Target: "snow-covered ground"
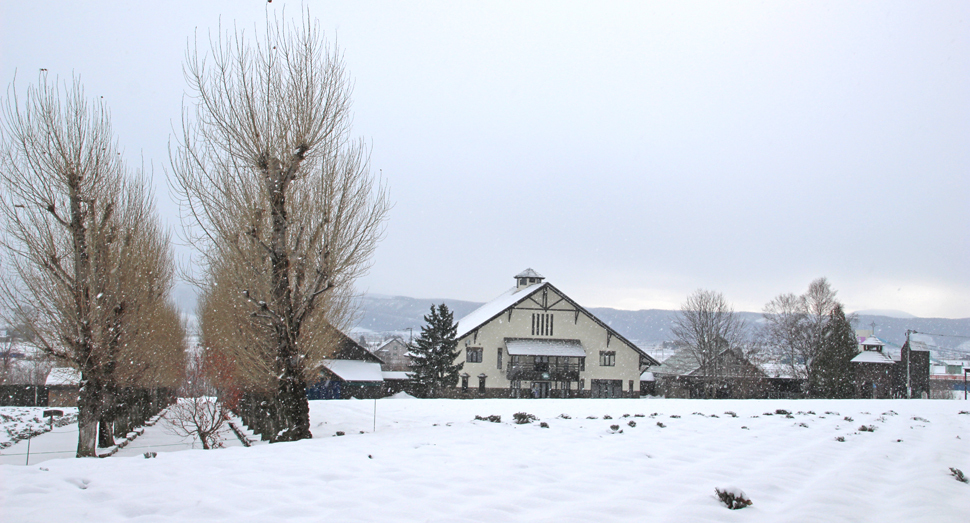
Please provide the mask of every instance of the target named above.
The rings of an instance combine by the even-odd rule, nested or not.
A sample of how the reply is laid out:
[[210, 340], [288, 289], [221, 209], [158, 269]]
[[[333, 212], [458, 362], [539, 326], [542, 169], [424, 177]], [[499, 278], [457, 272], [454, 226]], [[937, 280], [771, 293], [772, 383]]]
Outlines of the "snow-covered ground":
[[[0, 504], [4, 521], [281, 521], [827, 521], [963, 521], [970, 512], [970, 486], [953, 479], [950, 466], [970, 473], [970, 412], [970, 403], [960, 401], [904, 400], [470, 400], [384, 399], [310, 402], [314, 439], [295, 443], [204, 451], [160, 452], [157, 458], [129, 457], [50, 460], [38, 466], [0, 466]], [[714, 488], [741, 488], [754, 502], [750, 507], [730, 512], [715, 497]], [[538, 416], [537, 422], [514, 425], [513, 414], [522, 411]], [[501, 423], [473, 420], [475, 416], [501, 415]], [[791, 417], [774, 412], [779, 409], [791, 410]]]

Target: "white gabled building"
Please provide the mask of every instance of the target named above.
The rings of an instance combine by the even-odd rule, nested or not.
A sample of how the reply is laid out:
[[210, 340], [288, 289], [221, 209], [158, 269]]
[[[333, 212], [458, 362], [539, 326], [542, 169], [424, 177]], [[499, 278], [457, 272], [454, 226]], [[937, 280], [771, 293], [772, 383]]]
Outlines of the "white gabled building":
[[462, 395], [496, 397], [635, 397], [639, 395], [641, 374], [646, 368], [659, 363], [617, 332], [575, 302], [533, 270], [528, 269], [515, 276], [516, 286], [458, 321], [457, 330], [460, 353], [459, 357], [464, 366], [458, 386]]

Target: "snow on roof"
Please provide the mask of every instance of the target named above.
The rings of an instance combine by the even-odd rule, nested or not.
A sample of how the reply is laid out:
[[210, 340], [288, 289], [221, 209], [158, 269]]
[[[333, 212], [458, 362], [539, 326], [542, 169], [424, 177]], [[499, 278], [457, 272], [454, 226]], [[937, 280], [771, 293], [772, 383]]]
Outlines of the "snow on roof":
[[870, 336], [861, 342], [862, 345], [867, 346], [885, 346], [886, 344], [885, 342], [874, 336]]
[[586, 353], [580, 341], [576, 340], [554, 339], [528, 339], [506, 338], [505, 341], [509, 355], [557, 356], [576, 357], [585, 357]]
[[410, 373], [405, 371], [382, 371], [381, 373], [384, 380], [408, 380], [410, 377]]
[[925, 342], [913, 340], [910, 340], [910, 350], [915, 351], [927, 351], [927, 352], [931, 350]]
[[545, 278], [539, 274], [531, 268], [527, 268], [527, 269], [516, 275], [515, 278]]
[[793, 372], [793, 368], [790, 364], [776, 363], [765, 363], [760, 365], [769, 378], [782, 378], [791, 379], [796, 377]]
[[859, 363], [893, 363], [892, 357], [891, 358], [880, 351], [870, 350], [862, 352], [853, 358], [850, 362]]
[[461, 338], [473, 330], [525, 297], [542, 288], [549, 283], [545, 282], [544, 283], [532, 285], [526, 287], [518, 288], [514, 287], [460, 319], [458, 323], [456, 337]]
[[653, 373], [649, 371], [646, 371], [641, 374], [640, 379], [642, 381], [655, 381], [655, 378]]
[[383, 378], [381, 369], [378, 363], [355, 360], [324, 360], [323, 365], [336, 375], [345, 381], [352, 382], [382, 382]]
[[68, 367], [55, 367], [48, 374], [45, 385], [48, 386], [77, 386], [80, 384], [81, 376], [80, 372], [76, 369]]

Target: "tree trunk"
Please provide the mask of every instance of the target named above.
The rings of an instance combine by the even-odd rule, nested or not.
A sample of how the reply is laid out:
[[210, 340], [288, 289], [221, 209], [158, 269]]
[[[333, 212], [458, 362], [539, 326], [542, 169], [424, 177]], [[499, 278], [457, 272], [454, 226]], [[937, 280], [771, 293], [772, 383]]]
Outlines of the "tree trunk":
[[100, 402], [100, 395], [95, 385], [82, 378], [82, 385], [79, 392], [78, 404], [79, 420], [79, 433], [76, 457], [97, 457], [96, 444], [99, 420], [97, 413], [97, 407]]
[[309, 411], [305, 384], [302, 379], [285, 378], [280, 380], [277, 393], [278, 409], [283, 428], [275, 437], [274, 441], [294, 441], [312, 438], [309, 426]]
[[108, 448], [114, 446], [114, 437], [112, 424], [105, 415], [102, 415], [99, 421], [98, 428], [99, 426], [98, 435], [98, 448]]

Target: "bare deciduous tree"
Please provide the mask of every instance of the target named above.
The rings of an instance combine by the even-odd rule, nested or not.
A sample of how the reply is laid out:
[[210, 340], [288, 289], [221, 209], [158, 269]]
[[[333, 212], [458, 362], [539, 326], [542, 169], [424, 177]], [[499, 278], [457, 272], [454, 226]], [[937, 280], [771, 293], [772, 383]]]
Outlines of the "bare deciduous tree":
[[813, 381], [813, 362], [820, 352], [825, 341], [826, 326], [835, 308], [842, 305], [835, 299], [836, 291], [833, 290], [825, 277], [812, 281], [806, 293], [799, 296], [790, 293], [779, 295], [767, 304], [762, 312], [765, 322], [760, 334], [765, 344], [777, 353], [781, 354], [793, 377], [806, 380], [806, 384]]
[[674, 321], [673, 331], [677, 341], [696, 361], [706, 380], [706, 396], [711, 397], [720, 380], [731, 374], [731, 369], [725, 367], [736, 361], [736, 358], [724, 358], [725, 352], [731, 350], [738, 351], [737, 357], [743, 358], [744, 322], [734, 313], [733, 309], [721, 293], [707, 290], [698, 290], [687, 297]]
[[326, 356], [327, 344], [320, 338], [326, 325], [346, 326], [353, 281], [365, 272], [382, 233], [388, 205], [384, 187], [369, 174], [368, 153], [363, 141], [350, 139], [350, 85], [340, 53], [327, 45], [317, 23], [304, 19], [297, 25], [268, 19], [264, 38], [249, 40], [241, 30], [211, 39], [211, 54], [202, 57], [197, 47], [189, 50], [185, 70], [195, 104], [183, 119], [183, 133], [172, 155], [172, 165], [189, 223], [198, 228], [192, 242], [203, 250], [205, 273], [200, 313], [203, 342], [209, 349], [230, 351], [235, 368], [263, 389], [271, 389], [280, 428], [271, 440], [286, 441], [310, 438], [306, 384], [320, 358]]
[[156, 365], [161, 354], [178, 352], [183, 340], [170, 339], [168, 345], [149, 351], [144, 342], [151, 332], [179, 332], [178, 318], [157, 316], [156, 311], [170, 307], [168, 291], [171, 284], [167, 237], [160, 233], [144, 180], [130, 174], [115, 144], [106, 108], [98, 100], [90, 105], [78, 80], [62, 87], [42, 74], [38, 85], [29, 87], [22, 105], [13, 86], [3, 107], [0, 173], [5, 192], [1, 212], [5, 227], [5, 277], [0, 285], [4, 314], [24, 320], [36, 347], [80, 369], [78, 457], [95, 456], [98, 427], [110, 410], [112, 392], [118, 388], [119, 366]]
[[214, 392], [206, 380], [204, 367], [206, 363], [202, 354], [196, 354], [189, 358], [185, 379], [179, 391], [180, 399], [168, 409], [165, 415], [169, 431], [183, 437], [193, 437], [198, 438], [205, 450], [222, 447], [220, 433], [227, 420], [229, 412], [224, 403], [213, 396]]

